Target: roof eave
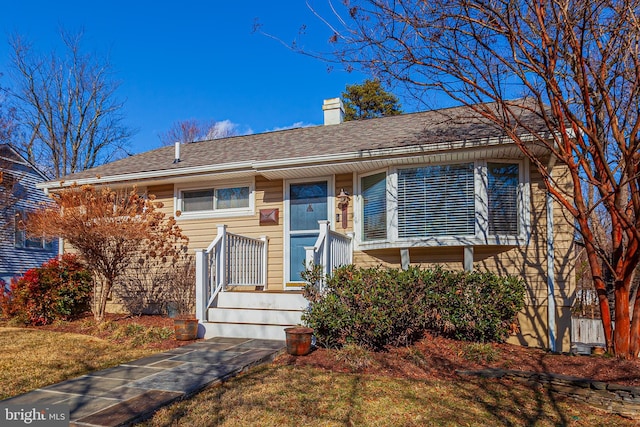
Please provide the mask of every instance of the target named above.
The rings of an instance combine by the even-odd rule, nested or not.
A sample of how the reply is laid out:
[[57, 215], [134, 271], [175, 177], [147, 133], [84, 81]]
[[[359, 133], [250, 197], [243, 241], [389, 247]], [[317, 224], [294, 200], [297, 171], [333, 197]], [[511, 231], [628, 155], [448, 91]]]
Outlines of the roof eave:
[[349, 162], [369, 160], [377, 158], [400, 157], [454, 150], [465, 150], [514, 143], [509, 137], [497, 137], [426, 144], [420, 144], [402, 147], [382, 148], [324, 155], [277, 159], [260, 161], [239, 162], [172, 169], [168, 169], [107, 176], [100, 176], [71, 180], [51, 181], [37, 184], [37, 188], [42, 189], [46, 192], [50, 190], [68, 187], [75, 185], [99, 185], [150, 180], [167, 180], [185, 176], [218, 173], [242, 173], [257, 174], [275, 169], [280, 169], [288, 167], [298, 167], [302, 165], [311, 165], [332, 164], [338, 162]]

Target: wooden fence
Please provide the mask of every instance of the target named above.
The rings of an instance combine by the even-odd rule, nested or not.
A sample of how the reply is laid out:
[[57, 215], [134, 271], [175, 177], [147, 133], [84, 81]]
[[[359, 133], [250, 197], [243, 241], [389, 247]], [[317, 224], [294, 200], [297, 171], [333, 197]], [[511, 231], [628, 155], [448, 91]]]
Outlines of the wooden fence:
[[580, 353], [589, 353], [592, 346], [605, 346], [604, 330], [600, 319], [578, 318], [572, 318], [572, 330], [571, 334], [572, 340], [572, 347]]

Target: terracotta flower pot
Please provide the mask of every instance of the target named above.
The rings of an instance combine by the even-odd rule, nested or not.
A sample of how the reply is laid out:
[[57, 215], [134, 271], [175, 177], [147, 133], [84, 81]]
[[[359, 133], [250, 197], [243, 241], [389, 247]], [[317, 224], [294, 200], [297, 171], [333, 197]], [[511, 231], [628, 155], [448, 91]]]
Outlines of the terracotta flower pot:
[[188, 340], [193, 340], [197, 339], [198, 329], [198, 319], [194, 318], [181, 318], [177, 317], [179, 318], [174, 318], [174, 325], [175, 339], [183, 341]]
[[314, 331], [312, 328], [302, 327], [291, 327], [285, 329], [287, 352], [292, 355], [297, 356], [303, 356], [309, 354], [311, 350], [312, 335]]

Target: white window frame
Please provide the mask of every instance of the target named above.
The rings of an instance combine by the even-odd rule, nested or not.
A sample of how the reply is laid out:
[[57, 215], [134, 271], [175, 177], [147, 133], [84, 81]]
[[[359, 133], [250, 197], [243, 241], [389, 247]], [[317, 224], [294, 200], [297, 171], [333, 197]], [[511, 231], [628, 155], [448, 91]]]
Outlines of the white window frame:
[[[251, 216], [255, 214], [255, 179], [250, 180], [236, 181], [204, 182], [193, 184], [174, 186], [174, 216], [179, 220], [217, 218], [228, 217]], [[215, 209], [215, 199], [217, 190], [231, 188], [237, 188], [240, 187], [249, 187], [249, 206], [241, 208]], [[212, 208], [206, 210], [187, 212], [181, 210], [183, 203], [183, 193], [190, 191], [197, 191], [200, 190], [213, 190]]]
[[[357, 176], [356, 181], [359, 196], [355, 198], [354, 214], [355, 248], [359, 250], [394, 248], [403, 248], [417, 246], [464, 246], [487, 245], [505, 245], [509, 246], [527, 244], [531, 233], [530, 181], [529, 164], [528, 160], [488, 158], [465, 161], [457, 161], [398, 166], [366, 172]], [[459, 164], [473, 162], [475, 193], [474, 197], [475, 211], [475, 235], [469, 236], [439, 236], [399, 239], [397, 226], [398, 214], [397, 192], [398, 170], [402, 169], [436, 165]], [[488, 235], [488, 182], [487, 163], [500, 163], [517, 164], [519, 172], [518, 201], [518, 235]], [[363, 217], [363, 201], [361, 193], [361, 178], [382, 172], [387, 171], [387, 240], [363, 241], [362, 237]]]
[[[384, 168], [357, 175], [354, 186], [357, 195], [354, 199], [354, 209], [353, 213], [354, 229], [354, 234], [358, 234], [357, 240], [365, 242], [363, 239], [364, 215], [364, 203], [362, 183], [362, 179], [370, 176], [385, 173], [386, 179], [386, 205], [387, 213], [386, 218], [387, 228], [387, 237], [383, 239], [370, 240], [366, 241], [367, 244], [371, 243], [382, 242], [390, 240], [392, 235], [392, 224], [390, 212], [390, 199], [392, 195], [390, 190], [391, 186], [389, 168]], [[393, 227], [396, 239], [397, 241], [397, 229], [394, 223]]]

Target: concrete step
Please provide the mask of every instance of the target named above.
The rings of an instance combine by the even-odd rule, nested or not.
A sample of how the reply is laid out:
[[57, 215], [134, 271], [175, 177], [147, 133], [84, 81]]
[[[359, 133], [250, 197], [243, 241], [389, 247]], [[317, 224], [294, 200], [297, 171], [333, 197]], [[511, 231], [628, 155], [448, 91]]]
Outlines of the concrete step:
[[207, 339], [215, 337], [244, 338], [278, 340], [285, 341], [285, 336], [284, 328], [296, 325], [266, 325], [234, 323], [210, 323], [206, 322], [199, 325], [204, 328], [204, 338]]
[[234, 323], [257, 324], [267, 325], [271, 324], [276, 325], [292, 325], [299, 324], [301, 320], [301, 316], [302, 312], [298, 310], [283, 310], [261, 309], [250, 309], [228, 308], [217, 307], [219, 308], [212, 308], [208, 310], [208, 321], [215, 323]]
[[260, 309], [293, 310], [304, 310], [308, 304], [307, 300], [300, 293], [283, 293], [261, 292], [220, 292], [217, 298], [217, 307], [222, 308]]

